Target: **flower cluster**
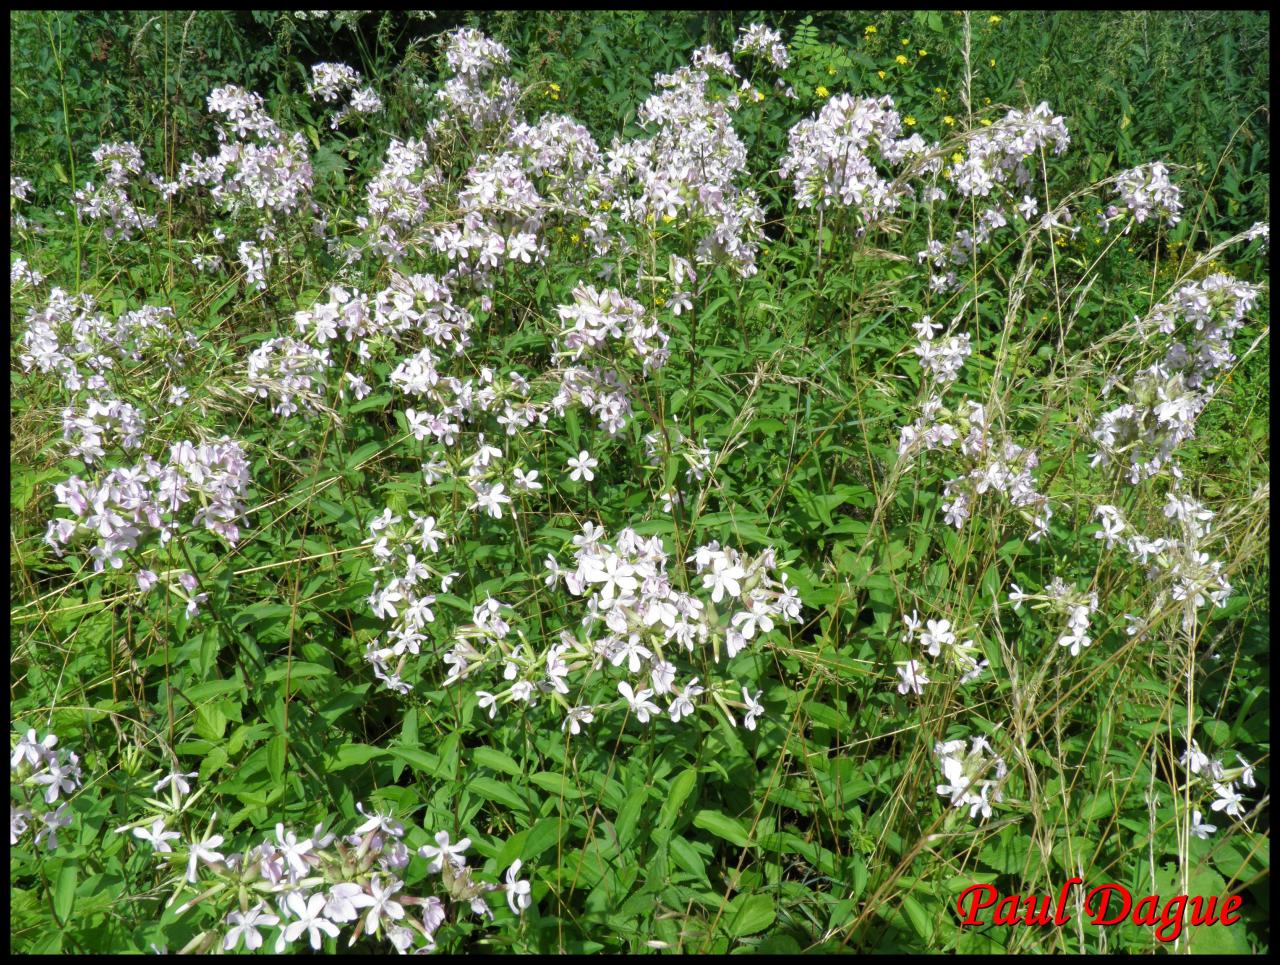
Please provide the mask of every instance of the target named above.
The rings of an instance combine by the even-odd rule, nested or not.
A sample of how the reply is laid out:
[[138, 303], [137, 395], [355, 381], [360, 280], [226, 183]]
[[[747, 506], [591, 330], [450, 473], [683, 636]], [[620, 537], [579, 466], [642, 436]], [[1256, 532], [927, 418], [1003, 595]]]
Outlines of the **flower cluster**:
[[1119, 545], [1133, 561], [1144, 568], [1149, 583], [1158, 589], [1153, 597], [1152, 610], [1157, 612], [1168, 599], [1186, 602], [1182, 623], [1189, 628], [1196, 611], [1208, 603], [1224, 608], [1232, 588], [1224, 573], [1222, 561], [1212, 559], [1204, 549], [1209, 539], [1215, 514], [1176, 485], [1167, 495], [1162, 515], [1172, 523], [1172, 535], [1151, 538], [1139, 532], [1125, 520], [1120, 510], [1112, 505], [1099, 505], [1094, 510], [1102, 526], [1094, 535], [1110, 549]]
[[[342, 929], [350, 926], [349, 946], [361, 937], [380, 938], [400, 953], [434, 951], [439, 926], [468, 914], [490, 921], [495, 917], [485, 896], [504, 892], [513, 914], [519, 915], [532, 904], [531, 883], [518, 878], [523, 862], [514, 861], [502, 885], [482, 879], [467, 863], [468, 837], [453, 843], [448, 832], [438, 831], [433, 842], [411, 851], [405, 842], [406, 827], [389, 813], [368, 812], [356, 805], [364, 819], [350, 834], [340, 837], [319, 824], [308, 834], [276, 825], [274, 835], [236, 853], [225, 847], [226, 836], [213, 833], [213, 819], [202, 835], [168, 830], [165, 815], [148, 817], [117, 829], [150, 844], [156, 855], [171, 855], [177, 863], [185, 859], [185, 872], [176, 884], [174, 899], [188, 886], [198, 894], [177, 908], [179, 916], [198, 906], [216, 908], [220, 924], [199, 934], [183, 951], [232, 950], [242, 946], [252, 952], [264, 946], [264, 931], [276, 933], [272, 950], [278, 955], [303, 940], [318, 952], [325, 938], [338, 938]], [[420, 896], [404, 893], [406, 872], [415, 857], [426, 861], [426, 874], [439, 876], [433, 894]], [[190, 790], [184, 775], [174, 775], [176, 800]]]
[[[1125, 171], [1116, 177], [1115, 189], [1121, 201], [1139, 225], [1154, 216], [1171, 227], [1179, 223], [1182, 206], [1179, 189], [1170, 181], [1167, 167], [1159, 161]], [[1105, 210], [1104, 225], [1120, 217], [1122, 213], [1118, 206], [1112, 205]]]
[[[713, 542], [699, 548], [688, 561], [694, 563], [693, 573], [669, 574], [669, 558], [659, 537], [643, 538], [630, 528], [621, 530], [612, 545], [602, 529], [588, 522], [574, 539], [574, 568], [563, 568], [553, 556], [546, 559], [548, 587], [563, 583], [572, 595], [587, 598], [581, 634], [562, 630], [559, 641], [540, 654], [531, 650], [522, 631], [503, 614], [509, 608], [492, 599], [476, 608], [474, 622], [457, 630], [454, 647], [443, 659], [451, 668], [445, 684], [476, 678], [502, 667], [503, 687], [495, 692], [476, 689], [481, 707], [494, 716], [500, 706], [535, 703], [544, 695], [565, 710], [564, 728], [575, 735], [603, 709], [627, 709], [642, 725], [664, 714], [675, 723], [696, 712], [695, 700], [705, 694], [734, 722], [730, 706], [744, 709], [743, 726], [753, 730], [763, 709], [758, 697], [739, 684], [704, 684], [676, 661], [704, 664], [696, 655], [709, 653], [712, 662], [729, 661], [774, 629], [776, 622], [796, 622], [801, 615], [797, 591], [773, 577], [777, 564], [771, 549], [752, 558]], [[621, 699], [613, 703], [571, 706], [567, 699], [574, 674], [606, 672], [606, 666], [619, 667], [624, 678], [616, 683]], [[710, 600], [675, 585], [681, 577], [699, 579]], [[665, 710], [653, 698], [665, 698]]]
[[945, 480], [943, 509], [947, 523], [961, 529], [973, 512], [974, 503], [989, 490], [1000, 492], [1032, 525], [1031, 541], [1039, 540], [1047, 531], [1052, 512], [1047, 496], [1039, 492], [1032, 473], [1039, 461], [1034, 451], [1023, 449], [998, 430], [988, 407], [966, 398], [963, 412], [955, 413], [944, 407], [940, 392], [955, 380], [971, 349], [967, 332], [937, 341], [934, 336], [943, 327], [926, 315], [914, 326], [919, 339], [915, 350], [926, 378], [927, 397], [920, 417], [900, 429], [899, 456], [908, 459], [917, 453], [957, 446], [964, 474]]
[[[1033, 172], [1026, 162], [1043, 149], [1051, 147], [1059, 155], [1069, 146], [1069, 135], [1062, 117], [1055, 117], [1046, 102], [1029, 111], [1011, 110], [1003, 119], [967, 134], [964, 149], [952, 153], [945, 175], [962, 197], [985, 199], [984, 206], [958, 226], [948, 244], [933, 238], [916, 256], [921, 263], [929, 261], [935, 270], [930, 279], [931, 290], [944, 293], [958, 288], [961, 283], [956, 269], [974, 262], [979, 251], [1016, 217], [1051, 234], [1060, 229], [1074, 234], [1081, 229], [1073, 226], [1071, 210], [1064, 204], [1039, 217], [1039, 202], [1027, 192], [1033, 185]], [[946, 192], [935, 184], [924, 189], [924, 200], [945, 200]]]
[[249, 392], [259, 398], [270, 398], [272, 402], [271, 411], [283, 418], [299, 411], [300, 406], [312, 411], [319, 410], [326, 387], [326, 374], [331, 365], [328, 349], [317, 349], [299, 340], [286, 336], [267, 340], [253, 351], [247, 361], [247, 384]]
[[598, 350], [611, 340], [626, 344], [639, 360], [645, 372], [661, 368], [669, 358], [668, 337], [640, 303], [613, 288], [598, 292], [594, 286], [579, 284], [573, 291], [573, 302], [557, 308], [560, 319], [566, 324], [557, 337], [555, 357], [577, 361], [589, 350]]
[[102, 144], [93, 152], [93, 157], [102, 173], [102, 182], [97, 186], [90, 182], [73, 196], [78, 213], [89, 221], [103, 221], [106, 239], [119, 238], [128, 242], [136, 233], [155, 227], [158, 218], [140, 209], [129, 195], [129, 181], [141, 174], [143, 167], [141, 153], [132, 142]]
[[104, 440], [111, 445], [110, 434], [118, 437], [114, 443], [124, 450], [136, 449], [141, 443], [147, 420], [131, 404], [112, 399], [104, 402], [90, 398], [84, 410], [68, 407], [63, 410], [63, 440], [67, 443], [70, 454], [90, 465], [105, 456]]
[[[981, 651], [972, 639], [959, 641], [949, 619], [928, 619], [922, 622], [916, 610], [910, 614], [901, 616], [904, 624], [903, 642], [911, 646], [918, 640], [927, 655], [958, 674], [958, 683], [963, 686], [979, 678], [989, 665], [988, 659], [979, 659]], [[924, 685], [932, 682], [925, 675], [918, 661], [913, 659], [900, 664], [898, 670], [901, 680], [898, 685], [899, 694], [913, 692], [920, 696]]]
[[[35, 368], [44, 373], [58, 373], [65, 389], [73, 393], [85, 388], [95, 391], [108, 390], [110, 374], [124, 363], [139, 362], [158, 363], [170, 371], [178, 370], [188, 362], [190, 352], [200, 346], [194, 333], [183, 332], [174, 324], [172, 308], [157, 306], [145, 306], [112, 319], [98, 311], [95, 299], [87, 294], [73, 296], [59, 288], [52, 288], [46, 305], [28, 310], [19, 359], [25, 371]], [[118, 381], [124, 386], [130, 382], [122, 375]]]
[[[1245, 800], [1237, 787], [1237, 782], [1248, 789], [1256, 787], [1254, 767], [1238, 754], [1239, 767], [1227, 768], [1220, 759], [1210, 757], [1200, 749], [1197, 741], [1192, 740], [1180, 759], [1180, 763], [1189, 773], [1197, 789], [1207, 793], [1211, 791], [1215, 798], [1209, 805], [1211, 811], [1221, 813], [1238, 820], [1243, 820]], [[1206, 841], [1218, 828], [1203, 821], [1201, 811], [1195, 809], [1189, 833]]]
[[313, 174], [304, 137], [296, 132], [288, 136], [265, 111], [262, 96], [232, 85], [213, 90], [208, 99], [209, 112], [223, 116], [217, 130], [221, 145], [218, 154], [206, 156], [195, 155], [180, 167], [177, 181], [167, 188], [173, 192], [195, 185], [207, 187], [214, 201], [231, 213], [260, 213], [269, 221], [298, 212], [309, 198], [313, 182]]
[[334, 102], [350, 92], [349, 102], [333, 115], [330, 121], [331, 128], [336, 129], [347, 116], [354, 113], [375, 113], [383, 108], [381, 99], [372, 87], [361, 87], [361, 74], [344, 63], [318, 63], [312, 67], [312, 79], [307, 86], [307, 93], [326, 102]]
[[87, 481], [75, 476], [53, 487], [59, 505], [71, 511], [72, 518], [62, 517], [49, 521], [45, 540], [59, 556], [77, 536], [96, 541], [89, 551], [95, 572], [101, 572], [106, 565], [120, 570], [126, 553], [135, 549], [147, 535], [158, 534], [162, 546], [177, 535], [183, 523], [207, 529], [233, 545], [239, 538], [239, 523], [245, 511], [243, 500], [249, 481], [248, 461], [238, 443], [225, 439], [212, 443], [179, 442], [171, 446], [167, 462], [163, 464], [148, 455], [140, 463], [127, 468], [113, 468]]
[[959, 739], [935, 743], [934, 752], [946, 783], [937, 785], [937, 793], [949, 798], [951, 806], [970, 809], [969, 818], [976, 818], [980, 813], [984, 820], [992, 815], [992, 802], [999, 803], [1003, 800], [1001, 785], [1007, 774], [1007, 767], [1003, 758], [997, 755], [985, 737], [976, 736], [971, 739], [967, 752], [965, 740]]
[[[411, 512], [409, 526], [402, 526], [403, 519], [388, 508], [369, 525], [375, 541], [371, 551], [377, 562], [374, 571], [395, 573], [387, 582], [376, 581], [368, 600], [375, 617], [394, 621], [384, 640], [376, 638], [367, 644], [365, 658], [372, 666], [375, 677], [387, 687], [403, 694], [413, 688], [401, 678], [410, 655], [417, 655], [427, 638], [424, 631], [435, 619], [436, 594], [429, 592], [432, 579], [441, 575], [425, 561], [440, 553], [441, 545], [449, 543], [449, 534], [439, 527], [434, 516], [420, 516]], [[499, 505], [499, 500], [510, 501], [502, 492], [503, 486], [499, 484], [477, 493], [478, 500], [484, 496], [493, 507]], [[439, 579], [439, 594], [447, 593], [457, 574], [449, 573]]]
[[942, 510], [947, 523], [961, 529], [973, 511], [974, 504], [982, 494], [990, 490], [1003, 494], [1009, 502], [1033, 527], [1028, 539], [1034, 542], [1046, 535], [1053, 514], [1048, 497], [1038, 490], [1033, 473], [1039, 461], [1035, 451], [1022, 448], [998, 432], [986, 407], [967, 399], [968, 412], [958, 419], [959, 429], [965, 432], [960, 439], [960, 451], [970, 468], [963, 475], [944, 481]]
[[1034, 173], [1026, 162], [1044, 148], [1051, 148], [1055, 154], [1063, 154], [1071, 141], [1063, 117], [1054, 115], [1047, 102], [1043, 102], [1029, 111], [1011, 110], [1000, 120], [987, 127], [975, 130], [966, 145], [968, 155], [948, 169], [948, 176], [960, 194], [966, 197], [987, 197], [997, 185], [1004, 185], [1011, 179], [1019, 189], [1033, 184]]
[[51, 733], [39, 739], [34, 729], [29, 729], [11, 750], [11, 847], [18, 845], [29, 830], [34, 829], [34, 844], [44, 846], [51, 851], [57, 848], [57, 830], [71, 825], [72, 817], [66, 800], [53, 809], [60, 796], [64, 798], [77, 790], [83, 781], [78, 755], [63, 748], [55, 750], [59, 738]]
[[790, 56], [782, 39], [781, 32], [758, 23], [754, 23], [748, 26], [740, 28], [740, 35], [735, 41], [733, 48], [735, 54], [747, 54], [760, 57], [769, 62], [774, 69], [780, 71], [784, 70], [790, 65]]
[[1142, 338], [1153, 347], [1164, 347], [1163, 358], [1136, 374], [1127, 388], [1114, 379], [1107, 388], [1119, 386], [1130, 400], [1101, 415], [1091, 434], [1098, 447], [1091, 464], [1095, 466], [1119, 465], [1125, 467], [1131, 484], [1159, 474], [1170, 462], [1177, 447], [1194, 434], [1195, 421], [1214, 393], [1210, 377], [1236, 360], [1230, 349], [1230, 340], [1244, 324], [1244, 316], [1261, 295], [1260, 288], [1220, 274], [1181, 286], [1168, 301], [1158, 304], [1145, 319], [1134, 319]]
[[[432, 152], [428, 140], [410, 139], [406, 143], [394, 138], [388, 146], [383, 164], [379, 172], [367, 185], [365, 191], [368, 214], [357, 215], [356, 225], [368, 236], [367, 251], [397, 262], [404, 257], [412, 240], [411, 231], [423, 223], [431, 207], [431, 192], [442, 185], [440, 171], [432, 161]], [[349, 257], [360, 257], [360, 249], [353, 249]]]
[[867, 224], [893, 212], [901, 203], [901, 192], [876, 168], [875, 155], [884, 163], [897, 163], [909, 156], [926, 153], [924, 141], [917, 135], [901, 140], [901, 120], [891, 97], [868, 98], [842, 94], [828, 100], [816, 117], [800, 121], [789, 131], [787, 152], [778, 171], [782, 177], [792, 179], [797, 207], [821, 210], [834, 206], [853, 207]]
[[601, 194], [625, 222], [655, 228], [660, 223], [706, 230], [694, 244], [694, 258], [699, 264], [729, 263], [743, 277], [756, 272], [755, 258], [761, 240], [764, 214], [755, 192], [737, 184], [746, 171], [747, 149], [733, 127], [732, 116], [741, 103], [736, 89], [723, 92], [717, 86], [738, 76], [728, 56], [703, 47], [694, 53], [693, 64], [655, 77], [656, 91], [641, 106], [637, 118], [653, 134], [625, 142], [615, 138], [609, 146]]
[[[510, 53], [506, 47], [472, 28], [460, 28], [446, 35], [444, 57], [450, 71], [454, 74], [435, 95], [448, 109], [448, 116], [465, 129], [478, 130], [488, 127], [505, 128], [513, 118], [520, 91], [513, 79], [505, 77], [490, 83], [490, 75], [510, 62]], [[428, 126], [428, 134], [435, 135], [444, 127], [444, 118], [438, 118]]]
[[1089, 634], [1091, 615], [1097, 611], [1099, 602], [1096, 590], [1086, 592], [1077, 590], [1058, 577], [1054, 577], [1041, 594], [1026, 594], [1016, 583], [1012, 584], [1009, 599], [1015, 610], [1019, 609], [1024, 601], [1034, 600], [1033, 609], [1046, 609], [1055, 614], [1066, 618], [1066, 626], [1057, 639], [1057, 645], [1069, 648], [1072, 656], [1077, 656], [1093, 642]]

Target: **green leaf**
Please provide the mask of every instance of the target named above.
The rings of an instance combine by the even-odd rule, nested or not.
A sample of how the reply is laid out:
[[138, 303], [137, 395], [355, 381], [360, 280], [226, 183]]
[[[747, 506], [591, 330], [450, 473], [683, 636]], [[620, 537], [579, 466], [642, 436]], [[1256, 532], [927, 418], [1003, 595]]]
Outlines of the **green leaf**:
[[518, 763], [510, 756], [496, 749], [486, 746], [482, 746], [475, 749], [473, 753], [473, 760], [477, 764], [516, 778], [522, 777], [523, 773]]
[[267, 747], [267, 766], [268, 772], [275, 781], [280, 781], [283, 775], [286, 761], [287, 743], [287, 737], [283, 734], [276, 734], [269, 741]]
[[669, 829], [673, 827], [680, 810], [694, 788], [697, 778], [697, 772], [695, 768], [691, 767], [685, 770], [672, 781], [665, 799], [661, 807], [656, 827], [662, 829]]
[[466, 784], [467, 789], [486, 799], [523, 812], [528, 812], [529, 808], [527, 802], [516, 793], [511, 786], [488, 777], [478, 776], [468, 780]]
[[379, 757], [383, 756], [388, 752], [382, 748], [356, 743], [344, 743], [327, 760], [327, 770], [340, 770], [351, 767], [363, 765]]
[[749, 835], [741, 822], [718, 811], [708, 810], [699, 810], [693, 818], [693, 824], [697, 827], [740, 847], [747, 847], [750, 842]]
[[761, 894], [741, 894], [730, 905], [735, 906], [728, 921], [726, 929], [729, 935], [736, 938], [759, 933], [772, 925], [776, 918], [776, 908], [772, 896]]
[[907, 894], [902, 900], [902, 910], [911, 927], [923, 941], [928, 942], [932, 939], [933, 931], [933, 925], [929, 915], [919, 901]]
[[78, 864], [72, 860], [62, 865], [58, 873], [53, 889], [53, 906], [56, 918], [61, 925], [65, 926], [70, 920], [75, 901], [75, 892], [78, 876]]
[[435, 778], [444, 778], [449, 776], [442, 765], [442, 761], [434, 755], [419, 749], [394, 745], [387, 748], [388, 754], [407, 764], [415, 772]]

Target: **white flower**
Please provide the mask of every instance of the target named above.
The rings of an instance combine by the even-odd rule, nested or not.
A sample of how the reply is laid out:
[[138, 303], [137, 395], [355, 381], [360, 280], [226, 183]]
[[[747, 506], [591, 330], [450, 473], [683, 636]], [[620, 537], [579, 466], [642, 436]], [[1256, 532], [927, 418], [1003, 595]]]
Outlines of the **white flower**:
[[615, 595], [626, 595], [637, 590], [640, 582], [634, 576], [635, 569], [615, 553], [611, 553], [602, 559], [598, 557], [583, 557], [581, 568], [582, 576], [590, 583], [602, 583], [601, 597], [606, 606], [614, 599]]
[[950, 621], [944, 620], [927, 620], [927, 629], [921, 636], [920, 641], [930, 655], [936, 657], [940, 655], [942, 646], [954, 645], [956, 638], [951, 629]]
[[758, 604], [755, 609], [739, 612], [732, 617], [731, 622], [741, 633], [743, 637], [749, 640], [754, 636], [757, 629], [765, 633], [771, 631], [774, 625], [771, 616], [763, 604]]
[[197, 777], [199, 772], [179, 773], [175, 772], [157, 782], [153, 787], [153, 792], [158, 793], [165, 787], [172, 783], [179, 797], [189, 794], [191, 789], [187, 779]]
[[360, 885], [352, 882], [343, 882], [333, 886], [329, 891], [324, 911], [325, 917], [336, 923], [344, 923], [356, 920], [360, 913], [357, 909], [371, 905], [373, 900]]
[[417, 441], [423, 441], [430, 433], [430, 425], [431, 417], [429, 413], [423, 412], [418, 412], [411, 408], [404, 411], [409, 430]]
[[301, 878], [308, 873], [309, 865], [306, 859], [309, 855], [312, 847], [312, 841], [308, 838], [300, 842], [293, 831], [285, 832], [283, 823], [277, 823], [275, 830], [281, 854], [297, 877]]
[[475, 503], [471, 504], [471, 508], [485, 508], [493, 519], [502, 519], [501, 503], [508, 504], [512, 501], [510, 497], [504, 494], [505, 485], [500, 483], [490, 487], [482, 484], [475, 488], [477, 498]]
[[420, 539], [423, 550], [435, 553], [439, 553], [439, 541], [448, 539], [446, 532], [436, 528], [436, 521], [434, 516], [428, 516], [421, 520], [421, 530]]
[[[50, 851], [57, 849], [57, 831], [61, 828], [69, 826], [73, 820], [68, 804], [63, 803], [54, 811], [49, 811], [40, 816], [44, 826], [35, 834], [35, 842], [38, 846], [42, 841], [47, 841], [47, 847]], [[11, 805], [11, 845], [15, 843], [12, 833], [12, 820], [13, 810]], [[26, 817], [30, 818], [30, 813], [26, 811]]]
[[682, 691], [677, 692], [669, 707], [668, 713], [672, 721], [678, 723], [683, 717], [691, 715], [696, 711], [692, 699], [704, 692], [705, 688], [698, 684], [698, 678], [694, 677]]
[[764, 708], [758, 701], [763, 692], [758, 690], [753, 698], [746, 687], [742, 687], [743, 700], [746, 705], [746, 713], [744, 717], [744, 726], [749, 730], [755, 730], [757, 718], [764, 714]]
[[[370, 936], [376, 934], [380, 921], [384, 918], [398, 920], [404, 918], [405, 910], [402, 904], [392, 900], [392, 896], [402, 887], [402, 881], [392, 878], [384, 882], [377, 877], [370, 881], [371, 899], [364, 925], [365, 933]], [[350, 940], [354, 944], [358, 927]]]
[[598, 466], [598, 461], [592, 457], [588, 451], [582, 450], [576, 458], [570, 457], [567, 463], [571, 469], [570, 479], [576, 481], [580, 479], [589, 482], [595, 478], [592, 470]]
[[322, 894], [315, 894], [305, 901], [299, 892], [290, 893], [286, 900], [289, 909], [297, 916], [298, 920], [289, 923], [284, 930], [282, 938], [285, 943], [291, 943], [308, 932], [311, 946], [315, 951], [321, 948], [321, 931], [333, 938], [339, 934], [339, 928], [323, 916], [327, 898]]
[[446, 910], [443, 901], [435, 896], [429, 896], [421, 903], [422, 913], [422, 922], [429, 941], [433, 934], [444, 921], [446, 916]]
[[252, 951], [262, 947], [263, 939], [257, 927], [279, 924], [279, 918], [268, 911], [263, 903], [259, 902], [255, 907], [246, 912], [232, 911], [227, 918], [227, 923], [235, 926], [228, 930], [223, 943], [224, 950], [231, 950], [243, 939], [245, 949]]
[[33, 768], [39, 766], [44, 760], [53, 758], [53, 748], [57, 745], [58, 737], [54, 734], [48, 734], [43, 739], [37, 740], [35, 729], [29, 729], [25, 736], [21, 738], [15, 747], [11, 757], [11, 770], [18, 768], [24, 761]]
[[592, 706], [577, 706], [570, 709], [562, 725], [562, 730], [567, 728], [572, 736], [581, 733], [581, 724], [593, 722], [594, 718]]
[[167, 842], [182, 837], [178, 832], [172, 832], [165, 830], [165, 823], [163, 818], [157, 818], [150, 828], [138, 827], [133, 830], [133, 835], [152, 844], [156, 852], [163, 853], [172, 853], [172, 848]]
[[666, 661], [656, 660], [651, 667], [650, 676], [654, 691], [659, 694], [670, 693], [674, 679], [676, 670], [673, 664]]
[[738, 597], [741, 593], [741, 586], [739, 581], [746, 576], [745, 570], [737, 563], [729, 564], [723, 555], [713, 561], [711, 572], [703, 575], [703, 587], [712, 590], [712, 602], [720, 603], [726, 593], [733, 597]]
[[652, 702], [649, 698], [653, 697], [653, 691], [649, 689], [643, 689], [636, 693], [628, 682], [621, 680], [618, 684], [618, 689], [641, 724], [647, 723], [651, 716], [660, 714], [660, 707]]
[[1217, 830], [1218, 827], [1202, 822], [1202, 816], [1199, 810], [1193, 811], [1193, 821], [1190, 830], [1191, 834], [1201, 839], [1206, 840]]
[[358, 835], [377, 830], [395, 837], [403, 836], [404, 830], [403, 825], [392, 817], [391, 812], [384, 814], [377, 812], [370, 813], [364, 810], [363, 803], [359, 802], [357, 806], [358, 812], [366, 817], [366, 821], [355, 829], [354, 833]]
[[205, 864], [224, 861], [224, 856], [213, 849], [221, 845], [225, 839], [222, 835], [214, 835], [201, 842], [192, 844], [189, 853], [187, 871], [187, 881], [194, 884], [197, 879], [196, 869], [198, 861], [204, 860]]
[[1220, 796], [1210, 806], [1212, 811], [1223, 811], [1232, 817], [1243, 818], [1243, 807], [1244, 799], [1236, 790], [1234, 784], [1214, 784], [1213, 791]]
[[539, 470], [531, 470], [527, 474], [521, 469], [517, 467], [513, 470], [515, 487], [524, 491], [532, 491], [541, 490], [543, 487], [542, 483], [537, 480], [539, 474]]
[[471, 842], [469, 838], [464, 838], [455, 843], [450, 844], [450, 837], [447, 831], [440, 831], [435, 836], [436, 846], [424, 845], [419, 848], [418, 852], [421, 857], [430, 858], [431, 862], [427, 869], [429, 873], [437, 873], [443, 870], [443, 860], [448, 860], [455, 868], [460, 869], [465, 867], [465, 859], [462, 854], [470, 847]]
[[922, 671], [917, 661], [911, 660], [904, 665], [898, 667], [897, 672], [902, 678], [897, 687], [898, 692], [904, 695], [912, 691], [917, 695], [922, 694], [923, 688], [930, 680]]
[[1016, 583], [1010, 583], [1011, 591], [1008, 596], [1009, 601], [1013, 606], [1015, 610], [1020, 609], [1023, 601], [1029, 597], [1027, 596]]
[[915, 635], [920, 631], [921, 622], [917, 611], [913, 609], [912, 613], [909, 616], [904, 614], [902, 617], [905, 627], [904, 633], [902, 638], [904, 642], [909, 643], [913, 642]]
[[519, 915], [532, 904], [531, 891], [531, 883], [527, 880], [518, 880], [518, 875], [523, 863], [520, 859], [516, 859], [506, 873], [506, 897], [513, 914]]

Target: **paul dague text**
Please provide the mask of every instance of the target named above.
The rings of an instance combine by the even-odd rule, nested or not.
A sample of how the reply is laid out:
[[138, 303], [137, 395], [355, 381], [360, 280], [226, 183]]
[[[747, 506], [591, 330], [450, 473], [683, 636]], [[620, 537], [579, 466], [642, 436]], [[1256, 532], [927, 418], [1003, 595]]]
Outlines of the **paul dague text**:
[[[1149, 895], [1136, 901], [1124, 885], [1109, 883], [1091, 888], [1084, 897], [1083, 908], [1085, 918], [1097, 926], [1110, 926], [1131, 919], [1135, 924], [1155, 926], [1155, 937], [1162, 942], [1175, 941], [1183, 931], [1185, 913], [1190, 909], [1190, 925], [1233, 924], [1239, 921], [1238, 911], [1242, 903], [1240, 896], [1226, 898], [1178, 895], [1170, 898], [1162, 904], [1158, 895]], [[994, 908], [990, 923], [998, 925], [1062, 926], [1071, 921], [1067, 903], [1070, 888], [1085, 884], [1080, 877], [1072, 877], [1066, 881], [1058, 893], [1056, 905], [1051, 895], [1009, 895], [1001, 898], [995, 887], [985, 884], [975, 884], [963, 890], [956, 901], [962, 925], [985, 925], [988, 921], [979, 914], [986, 909]]]

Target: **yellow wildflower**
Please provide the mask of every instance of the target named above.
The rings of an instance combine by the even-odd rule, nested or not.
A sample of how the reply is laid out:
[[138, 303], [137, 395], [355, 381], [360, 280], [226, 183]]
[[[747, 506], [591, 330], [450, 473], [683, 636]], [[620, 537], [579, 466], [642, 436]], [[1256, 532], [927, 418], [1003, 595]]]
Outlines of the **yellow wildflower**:
[[835, 67], [829, 66], [827, 69], [827, 73], [830, 77], [836, 75], [837, 71]]
[[994, 58], [990, 58], [989, 61], [989, 66], [993, 69], [996, 65], [996, 61]]
[[918, 57], [923, 57], [927, 56], [928, 52], [926, 49], [918, 49]]
[[998, 15], [992, 15], [989, 19], [989, 23], [993, 25], [1000, 23], [1002, 18]]
[[991, 126], [993, 122], [989, 119], [984, 118], [979, 122], [984, 126]]
[[873, 25], [869, 25], [865, 27], [864, 34], [868, 36], [875, 34], [877, 32], [877, 28]]
[[904, 123], [908, 126], [915, 126], [916, 122], [915, 117], [911, 115], [907, 115], [904, 119]]
[[895, 59], [898, 64], [902, 65], [906, 65], [908, 62], [908, 58], [903, 55], [898, 55]]
[[948, 126], [954, 125], [955, 121], [954, 117], [950, 115], [945, 115], [943, 118], [943, 123]]
[[877, 76], [882, 80], [886, 78], [886, 72], [883, 70], [877, 70]]
[[903, 38], [901, 41], [902, 46], [906, 47], [910, 45], [910, 38]]
[[829, 90], [824, 86], [820, 85], [815, 88], [815, 92], [819, 97], [824, 98], [829, 97]]
[[663, 222], [667, 224], [671, 223], [675, 220], [674, 216], [665, 213], [662, 217]]
[[762, 102], [765, 98], [765, 94], [757, 89], [753, 89], [752, 93], [753, 99], [757, 102]]
[[963, 154], [958, 151], [951, 156], [951, 160], [956, 164], [960, 164], [963, 160]]

